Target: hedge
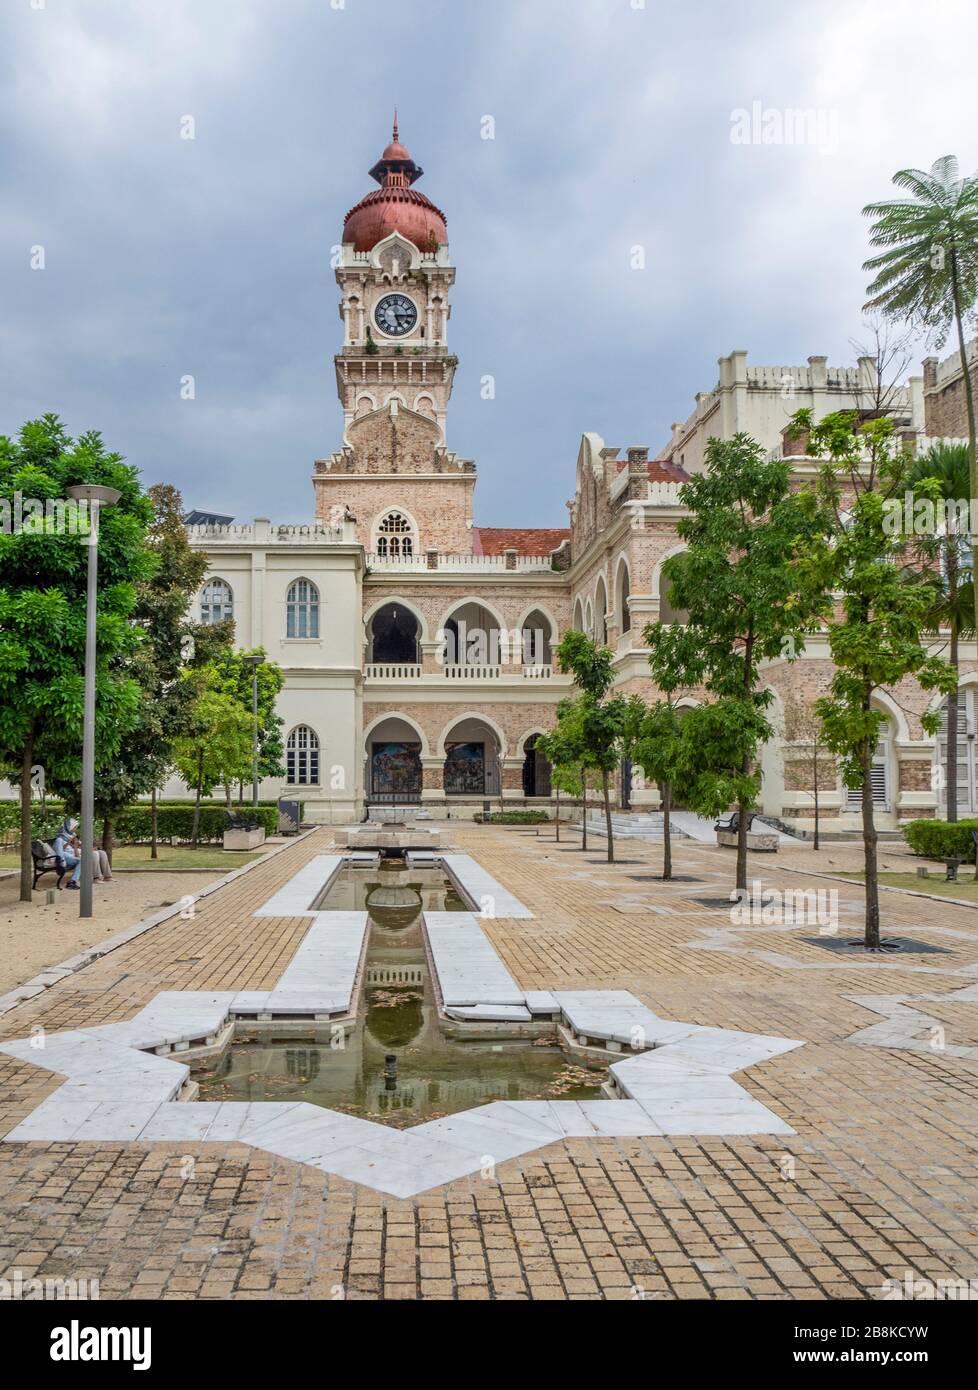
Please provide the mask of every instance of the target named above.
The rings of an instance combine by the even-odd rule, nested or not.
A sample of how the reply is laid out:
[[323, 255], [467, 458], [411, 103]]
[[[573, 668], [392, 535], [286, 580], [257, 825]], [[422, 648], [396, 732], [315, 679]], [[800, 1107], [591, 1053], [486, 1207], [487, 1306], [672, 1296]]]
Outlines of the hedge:
[[[510, 811], [492, 813], [488, 818], [490, 823], [502, 825], [535, 825], [546, 824], [550, 823], [550, 816], [543, 810], [512, 810]], [[485, 823], [486, 817], [480, 813], [474, 818], [480, 823]]]
[[[162, 842], [188, 842], [192, 840], [194, 812], [193, 805], [184, 804], [179, 806], [157, 805], [157, 839]], [[113, 824], [114, 837], [117, 843], [133, 843], [148, 842], [151, 838], [151, 807], [147, 804], [138, 804], [129, 807], [118, 815]], [[221, 841], [227, 826], [227, 817], [224, 807], [201, 805], [198, 837], [200, 841], [213, 842]], [[234, 809], [234, 814], [241, 824], [249, 826], [263, 826], [267, 834], [276, 834], [278, 822], [277, 808], [260, 806], [256, 808]]]
[[[192, 839], [193, 801], [157, 801], [157, 838], [162, 842], [188, 842]], [[151, 841], [151, 804], [147, 801], [135, 803], [118, 814], [113, 823], [114, 843], [137, 843]], [[52, 840], [65, 817], [63, 803], [48, 799], [43, 814], [38, 803], [32, 808], [31, 839]], [[208, 842], [220, 841], [227, 825], [224, 802], [201, 802], [199, 839]], [[263, 825], [267, 834], [276, 834], [278, 826], [277, 802], [260, 802], [256, 812], [253, 807], [234, 808], [234, 814], [245, 824]], [[19, 845], [20, 807], [16, 802], [0, 801], [0, 844]], [[304, 808], [300, 802], [300, 822]]]
[[901, 828], [903, 836], [911, 849], [923, 858], [940, 859], [956, 857], [969, 861], [975, 860], [975, 844], [971, 834], [978, 829], [978, 819], [961, 820], [953, 823], [934, 819], [914, 820]]

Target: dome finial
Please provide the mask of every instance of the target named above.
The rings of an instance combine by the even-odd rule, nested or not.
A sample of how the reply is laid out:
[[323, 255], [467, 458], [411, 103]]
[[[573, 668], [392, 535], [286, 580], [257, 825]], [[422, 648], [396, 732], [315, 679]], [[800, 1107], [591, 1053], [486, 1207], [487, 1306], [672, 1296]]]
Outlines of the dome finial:
[[395, 105], [394, 112], [393, 122], [392, 143], [399, 143], [398, 118], [397, 108]]

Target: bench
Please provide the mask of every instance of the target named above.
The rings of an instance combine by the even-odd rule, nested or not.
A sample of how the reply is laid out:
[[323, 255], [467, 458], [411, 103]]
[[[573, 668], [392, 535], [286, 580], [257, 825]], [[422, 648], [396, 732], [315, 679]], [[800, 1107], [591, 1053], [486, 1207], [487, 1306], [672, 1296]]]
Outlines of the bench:
[[[724, 818], [719, 819], [715, 824], [714, 829], [718, 832], [722, 831], [728, 833], [737, 834], [740, 826], [740, 811], [732, 811]], [[750, 834], [757, 813], [749, 812], [747, 816], [747, 830]]]
[[32, 891], [36, 888], [39, 880], [46, 872], [57, 872], [56, 888], [61, 889], [63, 880], [67, 872], [67, 867], [63, 859], [55, 855], [50, 845], [40, 840], [31, 840], [31, 850], [34, 870], [32, 886]]
[[[722, 847], [737, 848], [740, 823], [740, 811], [733, 811], [715, 823], [716, 841]], [[777, 834], [766, 832], [754, 832], [752, 828], [757, 816], [753, 813], [747, 813], [747, 848], [755, 851], [766, 852], [778, 852], [779, 842]]]

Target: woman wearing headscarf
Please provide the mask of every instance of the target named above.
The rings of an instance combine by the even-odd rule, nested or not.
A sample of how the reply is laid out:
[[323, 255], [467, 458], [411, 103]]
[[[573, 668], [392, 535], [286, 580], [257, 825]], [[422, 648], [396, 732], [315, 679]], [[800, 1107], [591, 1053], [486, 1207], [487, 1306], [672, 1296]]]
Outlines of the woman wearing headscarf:
[[70, 889], [79, 889], [79, 881], [81, 864], [80, 853], [80, 843], [76, 835], [78, 820], [67, 816], [59, 830], [53, 845], [55, 855], [63, 861], [68, 869], [74, 870], [66, 886]]
[[[82, 846], [77, 834], [78, 821], [70, 817], [66, 817], [54, 842], [54, 853], [63, 860], [68, 868], [73, 868], [72, 876], [66, 887], [79, 889]], [[108, 853], [94, 844], [92, 848], [93, 862], [93, 881], [113, 882]]]

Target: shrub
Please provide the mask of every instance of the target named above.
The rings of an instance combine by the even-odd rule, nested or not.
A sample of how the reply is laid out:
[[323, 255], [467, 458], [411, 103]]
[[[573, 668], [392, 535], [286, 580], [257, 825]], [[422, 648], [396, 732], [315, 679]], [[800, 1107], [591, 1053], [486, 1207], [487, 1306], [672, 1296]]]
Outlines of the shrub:
[[[193, 802], [186, 800], [157, 802], [158, 840], [165, 843], [188, 842], [192, 839]], [[151, 841], [151, 806], [148, 800], [135, 803], [118, 814], [112, 823], [115, 843], [137, 843]], [[32, 839], [52, 840], [65, 815], [63, 802], [48, 799], [43, 815], [39, 803], [32, 811]], [[214, 800], [201, 803], [199, 840], [206, 842], [221, 841], [226, 827], [225, 804]], [[234, 813], [244, 825], [263, 825], [267, 834], [276, 834], [278, 825], [277, 802], [259, 802], [256, 814], [254, 807], [234, 808]], [[19, 847], [19, 803], [0, 800], [0, 845]], [[300, 801], [300, 822], [305, 807]]]
[[[157, 837], [159, 841], [171, 843], [188, 842], [192, 840], [194, 811], [193, 804], [157, 805]], [[147, 804], [141, 803], [129, 807], [118, 815], [114, 823], [114, 836], [117, 843], [142, 843], [151, 840], [151, 807]], [[201, 805], [198, 839], [203, 842], [220, 842], [227, 827], [227, 818], [223, 807]], [[277, 831], [278, 816], [276, 807], [260, 807], [233, 811], [241, 824], [264, 827], [266, 834], [273, 834]]]
[[[543, 810], [512, 810], [501, 812], [492, 813], [489, 818], [489, 823], [503, 825], [536, 825], [549, 823], [551, 817]], [[486, 817], [480, 813], [474, 818], [480, 823], [485, 823]]]
[[975, 845], [971, 834], [978, 829], [978, 820], [973, 819], [963, 820], [953, 823], [932, 819], [914, 820], [901, 828], [904, 838], [911, 849], [922, 857], [933, 859], [956, 857], [969, 861], [975, 859]]

